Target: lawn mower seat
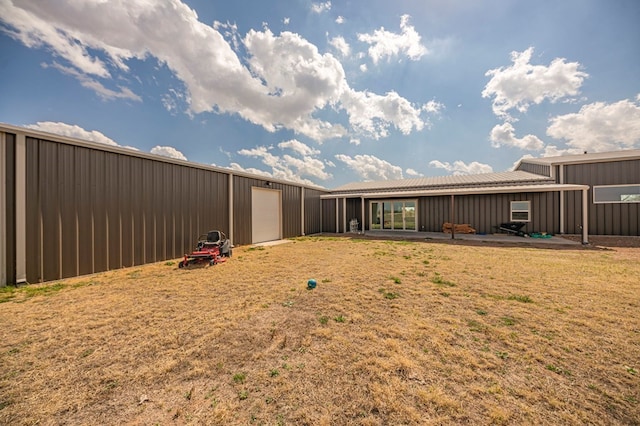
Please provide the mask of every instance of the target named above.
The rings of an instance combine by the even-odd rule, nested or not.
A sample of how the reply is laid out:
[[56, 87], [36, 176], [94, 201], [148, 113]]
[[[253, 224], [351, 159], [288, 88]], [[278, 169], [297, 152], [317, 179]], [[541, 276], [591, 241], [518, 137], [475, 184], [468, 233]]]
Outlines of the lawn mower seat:
[[207, 233], [206, 241], [218, 244], [220, 243], [222, 239], [219, 231], [211, 231]]
[[231, 255], [230, 243], [225, 234], [220, 231], [210, 231], [206, 234], [203, 234], [199, 239], [197, 245], [197, 250], [205, 250], [210, 247], [219, 247], [220, 255], [223, 256], [230, 257]]

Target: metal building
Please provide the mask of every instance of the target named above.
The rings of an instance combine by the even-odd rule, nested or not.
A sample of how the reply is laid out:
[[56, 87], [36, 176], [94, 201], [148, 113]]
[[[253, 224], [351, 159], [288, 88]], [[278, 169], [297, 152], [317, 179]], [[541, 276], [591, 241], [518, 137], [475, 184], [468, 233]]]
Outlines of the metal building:
[[379, 182], [358, 182], [342, 186], [332, 191], [143, 153], [129, 149], [73, 139], [0, 123], [0, 284], [46, 281], [177, 258], [192, 249], [199, 234], [214, 229], [222, 230], [236, 246], [321, 232], [348, 232], [356, 227], [363, 232], [390, 231], [439, 232], [444, 222], [471, 224], [480, 233], [493, 233], [497, 225], [506, 222], [523, 222], [528, 233], [535, 232], [582, 234], [583, 243], [588, 241], [588, 235], [640, 235], [640, 150], [634, 150], [522, 160], [512, 172], [422, 178]]
[[605, 153], [528, 159], [520, 161], [515, 171], [462, 176], [431, 177], [377, 182], [356, 182], [339, 187], [322, 196], [323, 202], [322, 229], [326, 232], [347, 232], [349, 223], [354, 220], [360, 224], [360, 231], [367, 232], [386, 231], [440, 232], [444, 222], [469, 224], [480, 233], [494, 233], [499, 224], [509, 222], [523, 222], [527, 233], [544, 232], [552, 234], [581, 234], [584, 243], [588, 242], [588, 235], [640, 235], [640, 149]]
[[198, 235], [213, 229], [222, 230], [236, 246], [321, 232], [320, 197], [326, 190], [143, 153], [133, 150], [58, 136], [8, 125], [0, 124], [0, 281], [0, 285], [24, 282], [35, 283], [176, 258], [193, 249]]
[[[527, 170], [552, 178], [557, 184], [582, 184], [588, 186], [588, 227], [591, 235], [607, 235], [640, 236], [640, 150], [621, 151], [529, 159], [521, 160], [517, 170]], [[560, 200], [558, 233], [579, 233], [581, 228], [581, 213], [579, 209], [580, 200], [576, 199], [575, 194], [564, 193]]]

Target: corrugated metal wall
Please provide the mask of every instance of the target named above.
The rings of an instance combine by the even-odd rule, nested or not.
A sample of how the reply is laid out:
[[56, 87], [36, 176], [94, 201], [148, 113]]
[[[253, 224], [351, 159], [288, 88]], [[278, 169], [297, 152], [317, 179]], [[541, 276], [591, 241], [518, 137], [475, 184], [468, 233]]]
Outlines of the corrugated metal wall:
[[559, 193], [540, 192], [538, 193], [503, 194], [455, 196], [456, 223], [468, 223], [480, 233], [491, 233], [496, 231], [494, 227], [502, 223], [510, 221], [510, 201], [530, 201], [531, 211], [530, 210], [531, 219], [522, 230], [526, 232], [536, 232], [559, 233]]
[[351, 219], [357, 219], [359, 226], [362, 226], [363, 221], [362, 217], [361, 204], [361, 198], [353, 198], [347, 199], [346, 210], [346, 218], [347, 224], [346, 222], [347, 231], [351, 231], [350, 230], [349, 224]]
[[176, 258], [192, 250], [199, 234], [211, 229], [219, 229], [228, 234], [228, 175], [205, 170], [73, 145], [35, 139], [27, 137], [27, 282], [39, 282]]
[[[326, 233], [343, 232], [345, 227], [341, 224], [342, 220], [342, 206], [343, 202], [341, 197], [340, 199], [328, 199], [322, 200], [322, 232]], [[338, 203], [338, 224], [336, 224], [336, 203]]]
[[306, 188], [304, 192], [305, 196], [304, 212], [305, 228], [305, 234], [308, 235], [319, 233], [322, 231], [322, 203], [320, 196], [325, 192]]
[[[468, 223], [480, 233], [492, 233], [496, 231], [495, 226], [510, 220], [510, 201], [531, 201], [531, 221], [522, 229], [528, 232], [538, 232], [559, 233], [558, 207], [559, 193], [519, 193], [517, 194], [498, 194], [456, 195], [454, 205], [456, 223]], [[451, 221], [450, 209], [451, 205], [451, 196], [418, 197], [418, 231], [441, 232], [443, 223]], [[367, 209], [370, 204], [371, 200], [367, 200]], [[368, 222], [368, 213], [366, 218]]]
[[[640, 160], [627, 160], [604, 163], [569, 165], [563, 165], [564, 183], [577, 183], [589, 185], [589, 226], [588, 230], [590, 235], [615, 235], [640, 236], [640, 203], [598, 204], [594, 204], [592, 186], [597, 185], [611, 185], [640, 184]], [[580, 233], [582, 221], [582, 194], [578, 192], [574, 193], [569, 192], [564, 195], [567, 209], [565, 233]]]
[[[301, 203], [302, 191], [301, 187], [270, 181], [266, 179], [251, 178], [242, 176], [234, 176], [233, 180], [234, 196], [234, 232], [233, 236], [234, 244], [252, 244], [252, 238], [251, 228], [252, 224], [251, 216], [252, 212], [251, 187], [267, 188], [273, 190], [277, 190], [281, 191], [282, 197], [282, 238], [289, 238], [301, 235], [301, 228], [302, 205]], [[309, 190], [305, 190], [312, 193], [304, 197], [313, 197], [314, 192]], [[305, 206], [305, 214], [307, 214], [307, 209]], [[317, 203], [319, 203], [319, 194], [318, 197]]]
[[527, 172], [550, 177], [551, 175], [551, 166], [549, 165], [534, 164], [530, 163], [522, 162], [517, 170], [519, 170]]
[[435, 197], [421, 197], [418, 199], [417, 210], [417, 227], [420, 231], [433, 232], [442, 232], [442, 224], [445, 222], [450, 222], [450, 207], [451, 201], [450, 196], [439, 196]]
[[5, 174], [4, 179], [6, 203], [5, 206], [5, 224], [4, 228], [5, 234], [4, 250], [5, 260], [4, 264], [6, 281], [10, 284], [15, 284], [16, 280], [16, 212], [15, 207], [16, 203], [15, 180], [15, 136], [12, 134], [4, 134], [4, 140], [5, 144], [4, 149], [4, 157], [0, 156], [5, 159], [4, 170]]

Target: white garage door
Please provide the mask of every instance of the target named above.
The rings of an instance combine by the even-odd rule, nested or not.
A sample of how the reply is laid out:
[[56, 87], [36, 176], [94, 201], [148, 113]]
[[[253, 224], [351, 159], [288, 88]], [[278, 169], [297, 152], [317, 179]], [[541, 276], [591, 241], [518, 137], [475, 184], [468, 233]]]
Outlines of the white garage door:
[[254, 187], [252, 190], [252, 243], [257, 243], [277, 240], [281, 239], [281, 192], [277, 190], [272, 190]]

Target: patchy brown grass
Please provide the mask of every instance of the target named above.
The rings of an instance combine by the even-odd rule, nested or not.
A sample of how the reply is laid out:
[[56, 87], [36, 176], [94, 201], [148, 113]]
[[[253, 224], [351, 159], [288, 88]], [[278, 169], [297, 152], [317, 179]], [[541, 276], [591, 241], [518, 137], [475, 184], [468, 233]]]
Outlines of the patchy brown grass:
[[[294, 424], [299, 425], [480, 424], [640, 424], [640, 249], [609, 250], [513, 248], [335, 238], [300, 238], [291, 243], [263, 248], [240, 247], [225, 265], [189, 270], [162, 263], [0, 292], [0, 424]], [[317, 289], [306, 290], [307, 279], [316, 278]]]

